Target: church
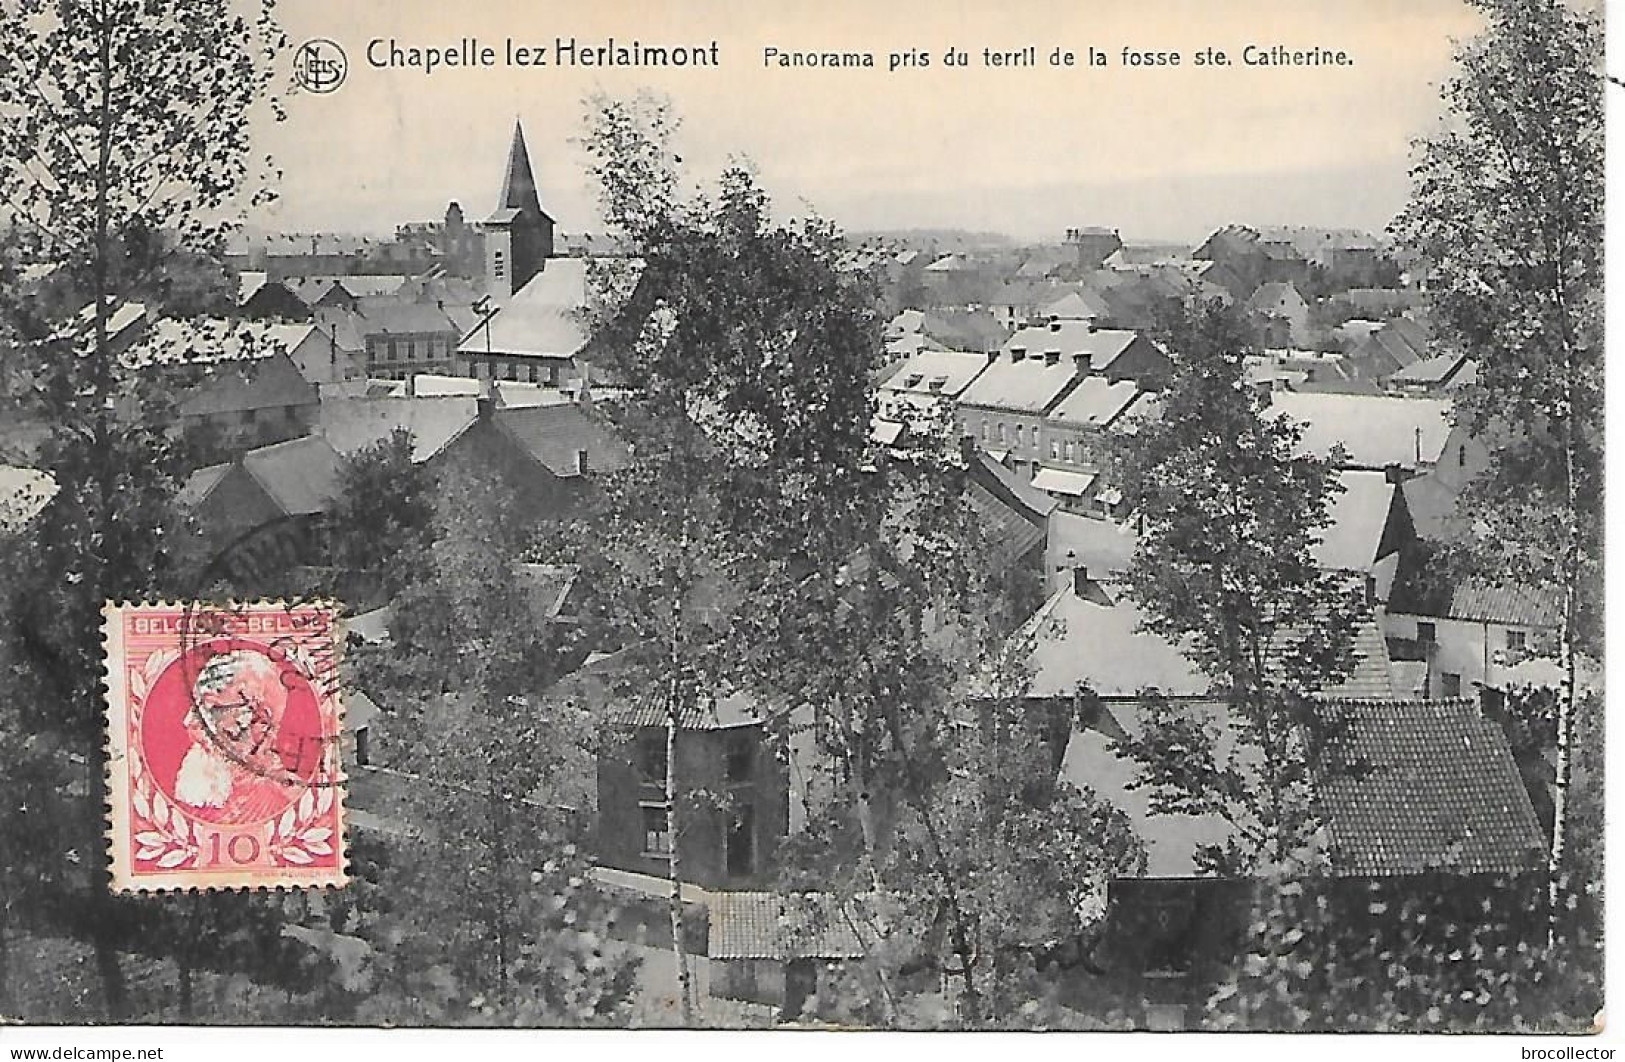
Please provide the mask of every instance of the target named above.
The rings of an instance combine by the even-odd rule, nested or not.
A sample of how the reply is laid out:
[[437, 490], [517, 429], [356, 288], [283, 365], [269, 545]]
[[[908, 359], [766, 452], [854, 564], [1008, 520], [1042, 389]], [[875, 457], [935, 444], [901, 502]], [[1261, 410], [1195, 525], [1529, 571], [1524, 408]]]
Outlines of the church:
[[542, 206], [521, 124], [516, 123], [496, 209], [482, 221], [484, 254], [482, 315], [456, 349], [455, 372], [475, 378], [535, 383], [579, 394], [591, 376], [586, 351], [589, 337], [579, 312], [588, 302], [586, 259], [555, 255], [555, 221]]

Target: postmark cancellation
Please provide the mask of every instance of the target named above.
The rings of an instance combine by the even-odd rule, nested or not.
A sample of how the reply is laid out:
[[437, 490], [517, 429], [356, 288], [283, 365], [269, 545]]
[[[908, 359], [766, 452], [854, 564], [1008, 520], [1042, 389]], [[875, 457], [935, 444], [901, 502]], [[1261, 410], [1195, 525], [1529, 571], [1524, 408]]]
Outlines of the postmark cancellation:
[[108, 604], [103, 610], [107, 705], [109, 855], [112, 889], [117, 892], [330, 886], [345, 884], [344, 781], [340, 751], [342, 716], [337, 675], [337, 613], [330, 603], [259, 602], [231, 604], [181, 603]]

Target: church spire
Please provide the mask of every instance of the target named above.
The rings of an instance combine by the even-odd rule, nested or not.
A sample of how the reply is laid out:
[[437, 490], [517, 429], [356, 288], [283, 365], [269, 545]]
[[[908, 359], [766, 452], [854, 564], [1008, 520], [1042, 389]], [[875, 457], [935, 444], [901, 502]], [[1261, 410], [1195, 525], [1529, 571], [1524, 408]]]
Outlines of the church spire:
[[503, 186], [497, 209], [517, 209], [531, 212], [538, 217], [547, 216], [541, 207], [521, 123], [516, 120]]

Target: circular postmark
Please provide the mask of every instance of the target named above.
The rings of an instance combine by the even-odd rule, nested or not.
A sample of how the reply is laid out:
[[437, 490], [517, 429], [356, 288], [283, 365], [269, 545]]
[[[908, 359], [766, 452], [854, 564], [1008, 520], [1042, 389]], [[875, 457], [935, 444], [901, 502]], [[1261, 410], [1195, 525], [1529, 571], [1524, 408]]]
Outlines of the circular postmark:
[[334, 41], [324, 38], [313, 38], [300, 44], [294, 53], [294, 78], [297, 85], [304, 90], [318, 94], [326, 94], [334, 91], [342, 85], [347, 75], [348, 61], [344, 49]]
[[[231, 812], [262, 819], [269, 804], [297, 799], [304, 790], [341, 785], [338, 721], [324, 709], [338, 692], [331, 617], [323, 608], [286, 602], [275, 609], [196, 605], [185, 612], [178, 658], [169, 669], [175, 672], [173, 692], [184, 702], [180, 726], [197, 755], [210, 761], [212, 786], [223, 787], [227, 777], [249, 795], [231, 800]], [[197, 772], [182, 777], [199, 784]], [[177, 794], [184, 804], [193, 804], [184, 794]], [[245, 634], [244, 625], [260, 628]]]
[[161, 671], [148, 694], [141, 727], [142, 753], [157, 789], [200, 821], [223, 825], [248, 825], [278, 816], [308, 788], [322, 783], [326, 743], [318, 693], [310, 681], [287, 659], [279, 660], [267, 643], [238, 637], [223, 637], [191, 646]]

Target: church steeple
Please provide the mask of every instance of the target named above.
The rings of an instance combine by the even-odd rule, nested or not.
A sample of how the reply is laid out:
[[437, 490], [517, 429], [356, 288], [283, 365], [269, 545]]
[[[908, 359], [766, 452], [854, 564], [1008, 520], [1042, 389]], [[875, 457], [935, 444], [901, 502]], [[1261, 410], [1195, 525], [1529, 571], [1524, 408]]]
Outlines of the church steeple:
[[503, 296], [516, 292], [545, 267], [546, 260], [554, 253], [554, 221], [541, 206], [521, 123], [516, 120], [501, 192], [496, 208], [482, 226], [486, 234], [486, 275], [488, 291]]
[[521, 123], [516, 119], [503, 186], [497, 209], [517, 209], [531, 212], [538, 217], [547, 217], [540, 203]]

